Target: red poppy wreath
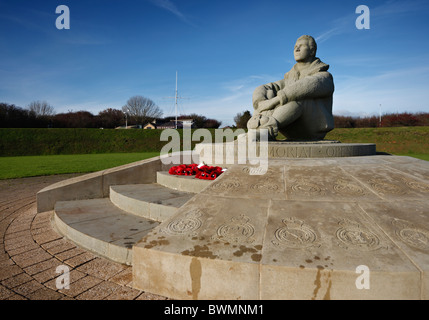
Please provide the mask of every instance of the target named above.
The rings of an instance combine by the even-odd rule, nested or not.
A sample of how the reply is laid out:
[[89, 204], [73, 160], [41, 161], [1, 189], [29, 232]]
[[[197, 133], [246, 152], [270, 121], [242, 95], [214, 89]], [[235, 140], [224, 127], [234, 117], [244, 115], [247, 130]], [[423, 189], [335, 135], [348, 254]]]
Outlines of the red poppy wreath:
[[195, 178], [207, 180], [214, 180], [223, 173], [227, 169], [222, 169], [221, 167], [215, 166], [208, 166], [204, 164], [199, 165], [195, 164], [185, 165], [183, 164], [181, 165], [170, 167], [169, 174], [174, 175], [196, 176]]

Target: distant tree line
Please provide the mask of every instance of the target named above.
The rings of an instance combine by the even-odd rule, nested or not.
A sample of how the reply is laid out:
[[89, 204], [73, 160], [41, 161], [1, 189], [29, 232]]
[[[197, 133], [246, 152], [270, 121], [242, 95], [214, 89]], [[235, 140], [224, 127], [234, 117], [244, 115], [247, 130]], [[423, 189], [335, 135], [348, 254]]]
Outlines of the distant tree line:
[[[193, 114], [185, 115], [181, 115], [176, 118], [179, 120], [187, 120], [192, 119], [194, 124], [196, 128], [201, 128], [216, 129], [220, 127], [222, 123], [222, 122], [215, 119], [210, 119], [202, 115], [197, 115], [199, 114], [191, 113]], [[172, 117], [168, 117], [164, 118], [164, 120], [169, 121], [175, 121], [175, 117], [171, 116]]]
[[380, 119], [380, 116], [361, 117], [341, 116], [334, 116], [334, 122], [336, 128], [352, 128], [375, 127], [390, 127], [413, 126], [429, 126], [429, 113], [409, 113], [405, 112], [403, 113], [393, 113], [383, 114]]
[[[0, 128], [107, 128], [114, 128], [127, 125], [144, 125], [157, 119], [160, 119], [163, 113], [159, 107], [150, 99], [140, 96], [134, 96], [128, 100], [126, 105], [122, 107], [122, 110], [110, 108], [104, 110], [95, 115], [88, 111], [81, 111], [61, 113], [56, 114], [54, 108], [45, 101], [37, 101], [30, 103], [26, 109], [12, 104], [0, 103]], [[213, 119], [209, 119], [204, 116], [195, 114], [183, 115], [178, 119], [193, 119], [197, 128], [218, 128], [222, 123]], [[161, 120], [172, 120], [176, 117], [169, 117]]]
[[114, 128], [124, 124], [124, 115], [122, 111], [114, 109], [107, 109], [95, 115], [87, 111], [78, 111], [76, 112], [70, 111], [66, 113], [50, 114], [39, 114], [33, 110], [20, 107], [13, 104], [0, 103], [0, 127], [3, 128], [83, 128]]
[[[412, 126], [429, 126], [429, 113], [408, 113], [391, 113], [382, 115], [380, 120], [379, 116], [360, 117], [342, 116], [334, 115], [335, 128], [353, 128], [376, 127], [389, 127]], [[235, 127], [238, 128], [247, 128], [247, 123], [252, 115], [247, 109], [246, 111], [239, 113], [234, 117]]]

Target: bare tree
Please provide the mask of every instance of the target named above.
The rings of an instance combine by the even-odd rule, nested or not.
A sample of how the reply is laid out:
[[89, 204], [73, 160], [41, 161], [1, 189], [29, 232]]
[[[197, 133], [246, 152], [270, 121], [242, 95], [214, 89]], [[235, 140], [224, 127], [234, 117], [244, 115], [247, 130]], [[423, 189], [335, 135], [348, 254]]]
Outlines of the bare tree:
[[28, 108], [30, 112], [34, 113], [36, 117], [54, 116], [53, 115], [55, 114], [54, 108], [45, 101], [34, 101], [29, 104]]
[[247, 128], [247, 123], [252, 116], [251, 115], [250, 111], [247, 110], [242, 113], [238, 113], [234, 118], [237, 128]]
[[124, 115], [122, 111], [117, 109], [108, 108], [108, 109], [99, 112], [98, 116], [100, 123], [101, 126], [105, 128], [114, 128], [119, 126], [123, 123]]
[[140, 124], [144, 125], [148, 122], [152, 121], [156, 118], [160, 118], [163, 113], [159, 107], [150, 99], [145, 97], [139, 96], [133, 96], [128, 100], [126, 105], [122, 107], [123, 112], [127, 113], [133, 119], [136, 124]]

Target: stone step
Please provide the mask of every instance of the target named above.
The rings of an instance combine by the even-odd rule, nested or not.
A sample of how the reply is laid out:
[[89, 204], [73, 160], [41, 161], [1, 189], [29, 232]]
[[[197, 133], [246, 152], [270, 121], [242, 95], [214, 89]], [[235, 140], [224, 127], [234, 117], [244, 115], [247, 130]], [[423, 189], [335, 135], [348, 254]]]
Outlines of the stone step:
[[198, 179], [193, 176], [182, 176], [172, 175], [167, 172], [162, 171], [157, 173], [157, 183], [166, 187], [176, 190], [186, 192], [196, 193], [200, 193], [204, 189], [214, 182], [212, 180], [208, 180]]
[[99, 255], [120, 263], [131, 265], [132, 261], [132, 247], [154, 228], [160, 224], [158, 222], [123, 211], [116, 206], [107, 198], [99, 199], [68, 201], [57, 202], [54, 211], [54, 223], [58, 232], [78, 245]]
[[119, 185], [110, 187], [110, 201], [119, 208], [127, 212], [155, 221], [162, 222], [170, 218], [176, 214], [178, 208], [179, 208], [192, 198], [196, 194], [175, 190], [158, 184], [155, 183], [151, 184]]

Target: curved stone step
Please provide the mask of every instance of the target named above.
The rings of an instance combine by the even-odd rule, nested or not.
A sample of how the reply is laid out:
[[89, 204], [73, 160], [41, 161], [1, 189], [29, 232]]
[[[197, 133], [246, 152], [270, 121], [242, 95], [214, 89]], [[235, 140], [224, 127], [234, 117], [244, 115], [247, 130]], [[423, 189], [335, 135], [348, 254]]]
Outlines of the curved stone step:
[[157, 183], [166, 187], [176, 190], [185, 192], [198, 193], [200, 192], [208, 186], [213, 183], [213, 180], [204, 180], [195, 178], [195, 176], [183, 176], [171, 175], [167, 172], [161, 171], [163, 172], [157, 172]]
[[54, 223], [59, 233], [84, 248], [104, 257], [120, 263], [131, 265], [132, 261], [132, 246], [140, 240], [150, 231], [160, 223], [144, 218], [126, 212], [113, 205], [108, 198], [98, 199], [69, 201], [57, 202], [54, 210]]
[[151, 184], [119, 185], [110, 187], [110, 199], [112, 203], [121, 209], [132, 214], [156, 221], [162, 222], [176, 214], [178, 208], [179, 208], [192, 198], [196, 194], [171, 189], [161, 185], [155, 183]]

